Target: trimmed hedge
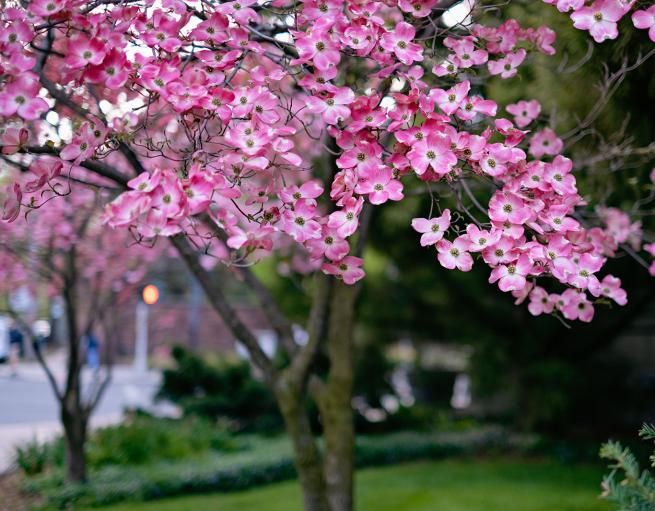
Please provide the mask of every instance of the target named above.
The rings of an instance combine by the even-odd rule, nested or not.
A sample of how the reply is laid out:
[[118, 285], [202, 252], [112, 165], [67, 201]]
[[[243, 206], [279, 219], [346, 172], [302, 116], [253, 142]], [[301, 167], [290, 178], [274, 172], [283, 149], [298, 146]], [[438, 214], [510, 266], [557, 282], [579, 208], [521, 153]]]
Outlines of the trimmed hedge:
[[[108, 467], [91, 474], [91, 481], [86, 485], [64, 485], [60, 474], [27, 480], [23, 490], [40, 494], [51, 508], [66, 509], [76, 506], [100, 506], [123, 501], [144, 501], [183, 494], [239, 491], [269, 483], [290, 479], [296, 476], [289, 442], [284, 438], [263, 439], [252, 437], [250, 448], [247, 452], [208, 457], [200, 460], [157, 464], [140, 467]], [[358, 438], [356, 444], [356, 466], [361, 467], [385, 465], [421, 459], [438, 459], [450, 456], [473, 455], [485, 453], [504, 453], [517, 450], [524, 451], [533, 444], [524, 437], [516, 437], [497, 428], [459, 433], [419, 433], [409, 432]]]

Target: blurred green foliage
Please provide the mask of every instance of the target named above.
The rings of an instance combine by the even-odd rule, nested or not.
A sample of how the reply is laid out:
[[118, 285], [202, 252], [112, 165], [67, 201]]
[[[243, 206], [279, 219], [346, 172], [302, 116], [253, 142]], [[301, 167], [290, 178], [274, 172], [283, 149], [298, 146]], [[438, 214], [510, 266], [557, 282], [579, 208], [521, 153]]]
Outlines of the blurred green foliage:
[[[217, 452], [225, 453], [237, 451], [241, 448], [240, 443], [225, 426], [202, 418], [194, 417], [182, 420], [156, 418], [140, 413], [134, 413], [121, 424], [99, 428], [92, 432], [86, 446], [87, 462], [90, 469], [94, 470], [111, 465], [142, 465], [156, 462], [198, 458]], [[31, 476], [42, 473], [47, 470], [61, 470], [64, 465], [65, 445], [62, 437], [49, 442], [40, 442], [35, 440], [16, 448], [16, 463], [25, 475]]]
[[156, 397], [163, 399], [167, 399], [180, 406], [185, 416], [197, 416], [215, 419], [230, 419], [233, 429], [268, 432], [278, 431], [283, 426], [272, 394], [265, 384], [253, 377], [251, 366], [247, 361], [222, 358], [211, 361], [181, 346], [175, 346], [172, 351], [175, 367], [163, 370], [163, 381]]

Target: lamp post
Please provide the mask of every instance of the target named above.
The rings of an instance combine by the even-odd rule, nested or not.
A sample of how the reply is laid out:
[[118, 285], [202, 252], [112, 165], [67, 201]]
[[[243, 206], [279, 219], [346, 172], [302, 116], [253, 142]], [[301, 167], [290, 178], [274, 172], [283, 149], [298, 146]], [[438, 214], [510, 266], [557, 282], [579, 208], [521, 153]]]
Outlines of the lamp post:
[[141, 299], [138, 300], [136, 308], [136, 326], [135, 349], [133, 365], [135, 372], [140, 373], [146, 373], [148, 369], [148, 364], [147, 360], [148, 352], [148, 306], [157, 302], [159, 297], [159, 290], [155, 285], [149, 284], [143, 288]]

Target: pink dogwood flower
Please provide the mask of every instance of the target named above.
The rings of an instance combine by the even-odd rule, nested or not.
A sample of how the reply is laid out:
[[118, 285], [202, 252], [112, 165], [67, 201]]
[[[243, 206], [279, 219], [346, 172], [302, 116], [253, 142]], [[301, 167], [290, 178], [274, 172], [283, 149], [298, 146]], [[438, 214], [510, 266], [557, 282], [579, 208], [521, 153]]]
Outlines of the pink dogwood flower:
[[506, 56], [494, 61], [490, 60], [488, 63], [488, 68], [491, 75], [499, 75], [504, 79], [511, 78], [517, 74], [517, 69], [523, 62], [527, 54], [524, 49], [520, 49], [507, 55]]
[[342, 210], [331, 213], [328, 220], [328, 227], [336, 229], [339, 236], [343, 238], [346, 238], [354, 233], [358, 226], [359, 215], [361, 212], [363, 205], [363, 200], [352, 198], [346, 201]]
[[460, 236], [452, 242], [443, 239], [437, 243], [438, 259], [439, 263], [445, 268], [450, 269], [459, 269], [460, 271], [467, 272], [471, 270], [473, 265], [473, 259], [468, 250], [469, 246], [469, 242], [466, 236]]
[[533, 263], [527, 255], [523, 253], [518, 260], [510, 264], [497, 266], [493, 269], [489, 278], [489, 283], [494, 283], [498, 281], [499, 288], [505, 292], [522, 290], [525, 287], [527, 282], [526, 278], [530, 273], [533, 267]]
[[441, 240], [450, 226], [451, 214], [449, 209], [445, 209], [439, 217], [435, 217], [431, 219], [421, 218], [413, 218], [411, 224], [413, 229], [422, 234], [420, 239], [420, 243], [422, 247], [434, 245]]
[[306, 245], [311, 257], [319, 259], [324, 256], [333, 261], [338, 261], [344, 258], [348, 253], [350, 249], [349, 243], [344, 239], [339, 236], [336, 230], [324, 225], [321, 234], [320, 238], [307, 240]]
[[607, 39], [615, 39], [618, 35], [617, 22], [622, 18], [625, 13], [624, 7], [620, 6], [618, 1], [614, 0], [596, 0], [590, 6], [581, 8], [575, 11], [571, 14], [571, 18], [574, 22], [574, 27], [583, 30], [588, 30], [596, 42], [600, 43]]
[[459, 83], [447, 90], [436, 88], [431, 90], [429, 94], [430, 99], [433, 99], [444, 113], [448, 115], [454, 114], [460, 107], [470, 91], [470, 82], [466, 80]]
[[475, 224], [472, 223], [468, 225], [466, 230], [468, 238], [470, 242], [469, 251], [472, 252], [480, 252], [486, 249], [487, 247], [495, 245], [499, 241], [501, 234], [499, 231], [495, 230], [490, 231], [481, 229]]
[[544, 174], [544, 182], [548, 183], [557, 194], [564, 195], [573, 195], [577, 193], [576, 181], [575, 177], [571, 174], [573, 164], [571, 160], [558, 154], [551, 164], [547, 165], [547, 168]]
[[282, 222], [281, 226], [282, 230], [301, 243], [309, 239], [319, 238], [321, 235], [321, 225], [315, 220], [316, 212], [316, 206], [305, 201], [301, 200], [295, 203], [293, 210], [285, 210], [282, 215]]
[[91, 39], [83, 35], [69, 41], [69, 51], [64, 61], [69, 66], [73, 69], [78, 69], [90, 65], [97, 65], [101, 64], [106, 54], [105, 44], [99, 39]]
[[403, 186], [399, 180], [393, 178], [393, 172], [391, 168], [387, 166], [382, 165], [378, 166], [369, 166], [363, 169], [363, 171], [360, 175], [363, 179], [357, 185], [355, 189], [356, 193], [368, 195], [368, 199], [371, 204], [378, 205], [388, 201], [386, 200], [399, 201], [404, 197], [402, 192]]
[[589, 322], [593, 319], [594, 313], [594, 309], [592, 304], [588, 300], [585, 293], [577, 291], [573, 289], [567, 289], [561, 294], [557, 304], [565, 318], [569, 320], [578, 320], [585, 322]]
[[364, 277], [365, 273], [361, 267], [363, 264], [363, 259], [352, 256], [347, 256], [342, 259], [333, 263], [324, 263], [321, 267], [324, 273], [337, 277], [342, 279], [344, 283], [351, 285]]
[[536, 158], [540, 158], [546, 155], [555, 155], [561, 152], [563, 147], [563, 142], [551, 128], [545, 128], [531, 137], [529, 144], [529, 152]]
[[621, 288], [621, 280], [618, 278], [611, 275], [606, 275], [600, 283], [600, 294], [613, 300], [619, 305], [623, 306], [627, 304], [627, 294], [625, 290]]
[[527, 126], [538, 117], [541, 111], [541, 104], [536, 100], [527, 101], [523, 100], [513, 104], [511, 104], [506, 107], [507, 112], [513, 115], [517, 127], [522, 128]]
[[304, 183], [300, 186], [295, 185], [291, 185], [280, 190], [279, 196], [282, 201], [286, 203], [293, 203], [301, 199], [306, 201], [315, 205], [316, 203], [315, 199], [323, 193], [323, 188], [318, 180], [311, 180]]
[[353, 91], [347, 87], [342, 87], [328, 97], [320, 97], [310, 96], [305, 98], [308, 110], [314, 113], [320, 114], [325, 122], [329, 124], [337, 124], [341, 121], [343, 121], [350, 117], [351, 112], [347, 105], [351, 104], [355, 98]]
[[414, 170], [419, 176], [424, 174], [429, 167], [440, 177], [448, 174], [453, 166], [457, 164], [457, 158], [451, 149], [450, 140], [445, 136], [438, 133], [430, 133], [426, 139], [424, 139], [413, 145], [407, 156]]
[[655, 5], [651, 5], [648, 9], [640, 10], [635, 11], [632, 15], [632, 20], [635, 27], [641, 29], [647, 29], [651, 41], [655, 42]]
[[384, 33], [380, 41], [380, 46], [389, 52], [393, 52], [400, 61], [406, 65], [410, 65], [415, 61], [423, 61], [422, 49], [420, 45], [412, 42], [416, 33], [416, 29], [408, 23], [401, 22], [396, 25], [394, 30]]
[[537, 286], [529, 293], [530, 302], [528, 305], [528, 309], [531, 314], [535, 316], [552, 313], [555, 307], [556, 296], [550, 294], [544, 289]]
[[0, 92], [0, 115], [9, 117], [15, 114], [28, 121], [32, 121], [37, 119], [49, 108], [47, 103], [44, 99], [37, 97], [39, 86], [32, 73], [25, 73], [12, 82], [5, 86], [4, 91]]

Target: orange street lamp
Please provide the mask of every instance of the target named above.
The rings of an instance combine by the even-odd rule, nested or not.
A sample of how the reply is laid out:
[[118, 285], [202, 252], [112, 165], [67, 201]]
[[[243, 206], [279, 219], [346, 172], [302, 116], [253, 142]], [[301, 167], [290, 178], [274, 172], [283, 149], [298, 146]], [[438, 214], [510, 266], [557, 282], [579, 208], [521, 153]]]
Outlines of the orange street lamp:
[[159, 289], [154, 285], [150, 284], [145, 286], [142, 293], [142, 297], [145, 304], [149, 305], [153, 305], [158, 301], [159, 297]]
[[147, 372], [148, 368], [147, 358], [148, 356], [148, 306], [156, 303], [159, 298], [159, 292], [158, 287], [152, 284], [148, 284], [143, 289], [141, 295], [142, 300], [137, 300], [136, 313], [135, 351], [133, 365], [135, 372], [143, 374]]

